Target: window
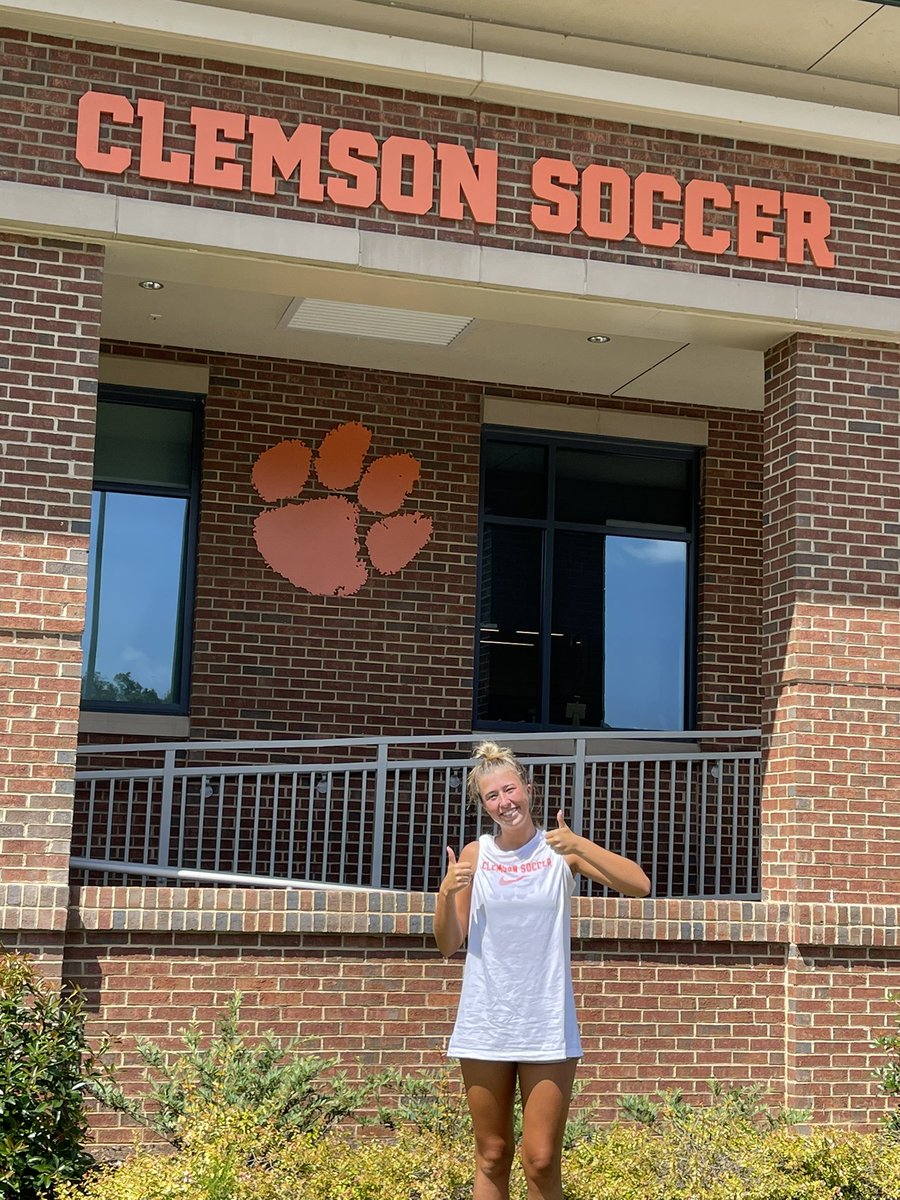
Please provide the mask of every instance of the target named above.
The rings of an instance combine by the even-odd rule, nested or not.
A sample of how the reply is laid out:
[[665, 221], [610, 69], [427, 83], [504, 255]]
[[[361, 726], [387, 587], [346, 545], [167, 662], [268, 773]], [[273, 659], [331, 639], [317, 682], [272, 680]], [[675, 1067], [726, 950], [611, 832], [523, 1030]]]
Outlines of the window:
[[693, 448], [488, 429], [483, 441], [479, 629], [476, 670], [475, 722], [480, 726], [561, 729], [573, 727], [669, 730], [685, 729], [693, 714], [694, 554], [698, 500], [699, 452]]
[[98, 405], [81, 706], [86, 709], [184, 714], [187, 710], [194, 565], [199, 488], [200, 398], [182, 394], [101, 388]]

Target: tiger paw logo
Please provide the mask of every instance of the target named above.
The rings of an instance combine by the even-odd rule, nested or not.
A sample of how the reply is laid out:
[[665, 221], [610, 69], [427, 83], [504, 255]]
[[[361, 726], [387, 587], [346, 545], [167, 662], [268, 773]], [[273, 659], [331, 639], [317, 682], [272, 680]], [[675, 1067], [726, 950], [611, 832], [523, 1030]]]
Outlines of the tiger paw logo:
[[[381, 518], [368, 525], [364, 537], [368, 561], [379, 574], [392, 575], [407, 565], [427, 543], [432, 533], [432, 519], [420, 513], [398, 512], [419, 478], [420, 464], [409, 453], [379, 456], [363, 469], [372, 434], [360, 422], [348, 422], [334, 428], [326, 435], [315, 458], [314, 471], [319, 483], [331, 494], [321, 498], [301, 500], [265, 509], [254, 520], [254, 537], [259, 552], [270, 567], [300, 589], [317, 596], [348, 596], [360, 591], [370, 575], [359, 541], [365, 512]], [[313, 463], [312, 451], [300, 440], [284, 440], [261, 454], [253, 466], [252, 483], [267, 505], [298, 497], [308, 483]], [[356, 500], [335, 493], [352, 491]]]

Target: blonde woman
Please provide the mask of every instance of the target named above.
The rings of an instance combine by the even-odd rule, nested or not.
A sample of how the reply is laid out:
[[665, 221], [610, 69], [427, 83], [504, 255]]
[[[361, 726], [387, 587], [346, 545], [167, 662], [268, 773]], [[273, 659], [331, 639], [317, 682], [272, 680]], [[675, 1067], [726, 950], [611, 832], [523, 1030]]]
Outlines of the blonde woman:
[[574, 1003], [570, 961], [570, 908], [578, 872], [627, 896], [646, 896], [650, 883], [639, 865], [572, 832], [559, 810], [555, 828], [545, 831], [537, 826], [532, 809], [532, 788], [524, 769], [511, 751], [487, 741], [477, 748], [467, 782], [468, 797], [482, 806], [498, 830], [466, 845], [458, 857], [447, 847], [448, 866], [436, 900], [434, 931], [440, 953], [449, 958], [467, 941], [462, 993], [447, 1055], [459, 1058], [476, 1140], [476, 1171], [473, 1200], [508, 1200], [510, 1172], [514, 1154], [513, 1110], [516, 1085], [520, 1089], [523, 1117], [520, 1151], [530, 1200], [563, 1200], [560, 1169], [563, 1136], [577, 1063], [582, 1054]]

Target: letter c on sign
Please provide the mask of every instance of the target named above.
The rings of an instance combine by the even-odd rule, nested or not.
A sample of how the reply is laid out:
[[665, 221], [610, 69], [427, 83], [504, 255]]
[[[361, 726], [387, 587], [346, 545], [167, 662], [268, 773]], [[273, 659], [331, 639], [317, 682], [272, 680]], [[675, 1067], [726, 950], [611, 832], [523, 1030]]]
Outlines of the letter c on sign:
[[85, 169], [114, 174], [123, 174], [132, 162], [132, 151], [125, 147], [115, 147], [102, 151], [99, 146], [101, 117], [106, 114], [116, 123], [129, 126], [134, 124], [135, 116], [134, 108], [125, 97], [111, 93], [88, 91], [79, 100], [76, 140], [76, 159]]

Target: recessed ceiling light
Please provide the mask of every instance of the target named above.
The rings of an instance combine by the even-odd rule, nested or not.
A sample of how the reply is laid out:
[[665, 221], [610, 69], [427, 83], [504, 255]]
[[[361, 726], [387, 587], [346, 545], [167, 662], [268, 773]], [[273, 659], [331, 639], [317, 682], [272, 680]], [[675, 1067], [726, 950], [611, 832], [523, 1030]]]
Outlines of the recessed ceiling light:
[[139, 287], [148, 290], [161, 290], [164, 288], [164, 284], [156, 280], [147, 279], [139, 282]]
[[592, 344], [604, 344], [609, 343], [611, 339], [608, 335], [600, 334], [594, 334], [592, 335], [588, 335], [586, 340]]

